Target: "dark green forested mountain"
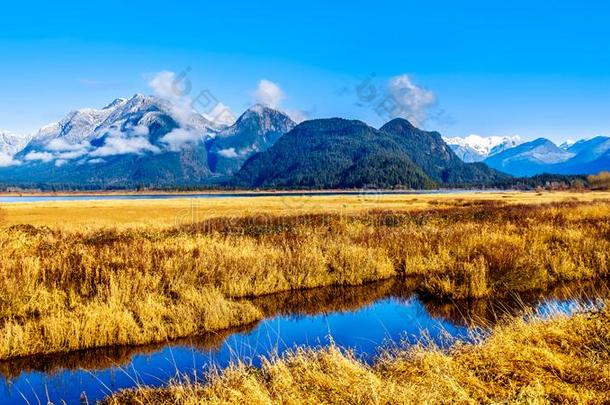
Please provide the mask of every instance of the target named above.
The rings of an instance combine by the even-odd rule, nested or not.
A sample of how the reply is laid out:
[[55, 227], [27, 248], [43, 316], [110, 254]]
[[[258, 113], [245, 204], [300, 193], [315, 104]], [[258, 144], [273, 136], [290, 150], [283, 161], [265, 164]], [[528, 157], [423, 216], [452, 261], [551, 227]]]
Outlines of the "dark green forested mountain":
[[436, 185], [409, 157], [405, 146], [397, 135], [377, 130], [361, 122], [335, 118], [308, 121], [299, 125], [278, 140], [273, 147], [250, 158], [236, 175], [234, 181], [235, 185], [247, 187], [341, 188], [379, 187], [384, 188], [402, 187], [409, 188], [430, 188]]
[[491, 184], [508, 177], [480, 163], [467, 164], [460, 160], [437, 132], [429, 132], [418, 129], [403, 119], [394, 119], [378, 130], [358, 121], [351, 121], [340, 119], [323, 119], [304, 122], [282, 137], [272, 148], [249, 159], [236, 175], [234, 184], [247, 187], [282, 187], [333, 188], [373, 187], [388, 188], [398, 187], [413, 188], [427, 188], [439, 185]]
[[449, 185], [475, 184], [480, 185], [491, 184], [509, 177], [481, 163], [464, 163], [444, 141], [439, 133], [426, 131], [417, 128], [405, 119], [398, 118], [389, 122], [380, 128], [381, 131], [396, 135], [405, 149], [407, 154], [429, 177], [438, 182]]

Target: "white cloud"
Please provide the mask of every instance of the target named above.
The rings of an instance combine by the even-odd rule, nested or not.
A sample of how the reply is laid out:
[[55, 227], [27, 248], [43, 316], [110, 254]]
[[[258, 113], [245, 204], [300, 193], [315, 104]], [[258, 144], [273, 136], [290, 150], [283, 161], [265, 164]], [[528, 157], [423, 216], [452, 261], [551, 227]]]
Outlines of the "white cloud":
[[233, 158], [244, 157], [253, 152], [258, 150], [258, 148], [254, 147], [247, 147], [238, 151], [234, 148], [230, 148], [219, 150], [218, 153], [221, 156], [228, 158]]
[[420, 87], [413, 82], [409, 75], [405, 74], [390, 78], [388, 85], [388, 92], [394, 102], [393, 105], [386, 106], [386, 112], [390, 114], [394, 117], [400, 117], [408, 119], [415, 125], [420, 125], [427, 117], [427, 110], [435, 104], [436, 98], [433, 92], [424, 88]]
[[195, 102], [188, 94], [190, 87], [181, 86], [181, 82], [186, 79], [177, 76], [174, 72], [167, 71], [163, 71], [158, 73], [149, 81], [149, 85], [155, 94], [162, 99], [167, 101], [171, 112], [174, 117], [182, 127], [188, 127], [192, 122], [195, 115], [200, 115], [215, 125], [230, 125], [234, 123], [236, 119], [236, 115], [232, 112], [230, 108], [221, 102], [208, 91], [203, 91], [197, 96]]
[[75, 159], [83, 156], [87, 154], [88, 150], [87, 149], [83, 149], [81, 150], [77, 150], [59, 153], [55, 155], [56, 158], [64, 160]]
[[294, 122], [298, 124], [309, 119], [309, 115], [305, 112], [300, 110], [289, 110], [285, 112]]
[[168, 149], [175, 152], [179, 151], [186, 145], [196, 143], [202, 139], [202, 135], [195, 131], [190, 131], [182, 128], [178, 128], [173, 130], [161, 138], [160, 141], [168, 145]]
[[275, 109], [279, 108], [282, 100], [285, 98], [284, 94], [280, 87], [275, 83], [266, 79], [262, 79], [259, 83], [255, 92], [254, 93], [254, 99], [255, 103], [261, 104]]
[[30, 152], [23, 158], [27, 161], [36, 161], [49, 162], [55, 159], [55, 157], [52, 153], [46, 152]]
[[104, 145], [90, 153], [89, 156], [94, 157], [103, 157], [116, 155], [133, 154], [141, 154], [148, 152], [156, 153], [160, 152], [159, 148], [151, 144], [147, 138], [142, 136], [135, 136], [127, 137], [120, 133], [113, 133], [108, 137], [106, 139]]
[[139, 125], [132, 128], [131, 127], [131, 132], [136, 136], [146, 136], [146, 138], [149, 134], [149, 129], [147, 126], [143, 125]]
[[20, 164], [20, 162], [14, 159], [14, 157], [6, 153], [2, 152], [0, 152], [0, 167], [4, 167], [15, 166]]
[[47, 151], [36, 151], [28, 153], [23, 159], [27, 161], [39, 161], [47, 163], [56, 159], [55, 166], [59, 167], [67, 163], [68, 160], [79, 158], [87, 154], [91, 147], [90, 143], [86, 141], [75, 144], [69, 144], [66, 140], [59, 138], [55, 138], [46, 144]]
[[181, 126], [185, 126], [189, 124], [190, 119], [195, 112], [193, 108], [192, 101], [184, 92], [180, 86], [180, 82], [174, 72], [167, 71], [163, 71], [156, 74], [148, 83], [151, 88], [157, 96], [168, 102], [172, 114]]
[[165, 99], [171, 100], [177, 98], [182, 97], [183, 93], [182, 89], [178, 86], [178, 82], [176, 78], [176, 74], [173, 72], [167, 71], [163, 71], [158, 73], [150, 80], [148, 84], [158, 97]]
[[218, 154], [226, 158], [236, 158], [239, 156], [235, 149], [236, 148], [226, 148], [228, 149], [223, 149], [218, 151]]
[[297, 123], [301, 123], [309, 118], [309, 114], [304, 111], [296, 109], [284, 109], [281, 104], [285, 98], [285, 94], [278, 84], [266, 79], [261, 79], [253, 95], [254, 103], [263, 105], [283, 112], [287, 115], [294, 121]]
[[230, 109], [230, 108], [221, 102], [218, 102], [210, 111], [206, 113], [202, 113], [203, 117], [209, 121], [216, 125], [224, 125], [229, 126], [236, 122], [236, 117], [234, 113]]
[[90, 147], [89, 142], [85, 141], [76, 144], [72, 144], [68, 143], [65, 139], [59, 138], [55, 138], [48, 142], [46, 148], [51, 151], [74, 151], [86, 149]]
[[97, 164], [104, 163], [105, 161], [104, 159], [98, 158], [94, 158], [96, 159], [91, 159], [88, 161], [86, 162], [89, 164]]
[[91, 148], [90, 142], [84, 141], [80, 143], [72, 144], [69, 143], [65, 140], [60, 138], [56, 138], [47, 143], [47, 150], [52, 151], [54, 158], [59, 159], [56, 163], [56, 166], [59, 167], [67, 162], [67, 160], [75, 159], [83, 156], [87, 154]]

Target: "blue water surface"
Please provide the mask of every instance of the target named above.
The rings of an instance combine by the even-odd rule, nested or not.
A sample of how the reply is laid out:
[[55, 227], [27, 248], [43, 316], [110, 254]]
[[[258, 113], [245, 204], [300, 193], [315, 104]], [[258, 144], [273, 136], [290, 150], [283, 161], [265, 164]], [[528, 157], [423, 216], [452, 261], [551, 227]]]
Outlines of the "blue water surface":
[[[360, 190], [362, 191], [327, 191], [305, 192], [257, 192], [249, 193], [239, 192], [233, 193], [229, 192], [225, 193], [169, 193], [165, 194], [161, 193], [149, 194], [92, 194], [70, 195], [41, 195], [5, 196], [0, 195], [0, 203], [48, 202], [79, 201], [125, 200], [162, 200], [183, 198], [198, 199], [239, 198], [276, 197], [303, 196], [339, 196], [343, 195], [350, 196], [363, 196], [363, 198], [371, 198], [375, 196], [390, 195], [447, 194], [458, 194], [471, 192], [474, 190], [436, 190], [394, 191]], [[481, 191], [477, 189], [477, 192], [492, 192], [492, 190]]]

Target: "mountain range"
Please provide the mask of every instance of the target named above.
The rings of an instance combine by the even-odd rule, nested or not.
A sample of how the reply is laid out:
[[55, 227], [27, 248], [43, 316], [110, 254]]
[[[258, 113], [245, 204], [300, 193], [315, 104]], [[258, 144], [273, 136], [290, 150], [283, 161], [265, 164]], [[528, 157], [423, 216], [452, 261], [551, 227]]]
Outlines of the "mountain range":
[[464, 138], [458, 137], [444, 138], [458, 156], [466, 162], [485, 162], [488, 166], [516, 177], [537, 175], [542, 173], [569, 175], [581, 175], [597, 173], [603, 170], [610, 170], [610, 158], [608, 154], [610, 147], [610, 138], [601, 136], [586, 140], [582, 140], [575, 142], [569, 140], [558, 146], [548, 139], [539, 138], [529, 142], [522, 142], [519, 136], [505, 137], [483, 137], [475, 135], [470, 135]]
[[469, 135], [465, 137], [443, 137], [444, 141], [450, 146], [459, 158], [466, 162], [480, 162], [491, 156], [518, 145], [522, 142], [520, 136], [494, 136], [484, 137], [477, 135]]
[[360, 121], [334, 118], [307, 121], [300, 124], [282, 137], [267, 151], [252, 156], [236, 174], [234, 181], [237, 186], [283, 188], [287, 187], [306, 188], [362, 188], [373, 187], [392, 188], [396, 187], [420, 189], [450, 184], [492, 184], [508, 177], [482, 164], [462, 162], [442, 139], [439, 133], [420, 130], [404, 119], [394, 119], [377, 130]]
[[570, 175], [589, 174], [597, 173], [603, 170], [610, 170], [610, 138], [600, 136], [592, 139], [579, 141], [570, 145], [558, 146], [546, 138], [539, 138], [533, 141], [524, 143], [491, 156], [484, 160], [487, 165], [498, 170], [516, 176], [531, 176], [544, 173], [548, 173]]
[[38, 130], [22, 148], [12, 156], [12, 164], [0, 169], [0, 182], [7, 184], [59, 184], [69, 186], [85, 185], [95, 187], [131, 187], [136, 185], [175, 186], [202, 185], [221, 180], [236, 171], [249, 156], [270, 146], [284, 133], [296, 125], [287, 115], [267, 107], [257, 105], [249, 109], [231, 126], [217, 125], [191, 109], [179, 106], [160, 98], [136, 94], [130, 99], [117, 99], [101, 109], [84, 109], [73, 111], [61, 120]]
[[243, 187], [310, 188], [398, 187], [405, 188], [429, 188], [441, 186], [492, 185], [504, 182], [511, 176], [528, 176], [540, 173], [592, 173], [609, 167], [610, 138], [600, 137], [559, 147], [544, 138], [522, 144], [518, 137], [491, 137], [443, 138], [439, 133], [421, 130], [405, 119], [395, 119], [376, 129], [362, 122], [337, 118], [310, 120], [297, 125], [283, 112], [261, 105], [253, 105], [232, 124], [213, 122], [186, 105], [151, 96], [137, 94], [128, 99], [119, 98], [100, 109], [89, 108], [72, 111], [58, 122], [48, 125], [25, 137], [0, 131], [0, 185], [84, 188], [182, 187], [220, 184]]

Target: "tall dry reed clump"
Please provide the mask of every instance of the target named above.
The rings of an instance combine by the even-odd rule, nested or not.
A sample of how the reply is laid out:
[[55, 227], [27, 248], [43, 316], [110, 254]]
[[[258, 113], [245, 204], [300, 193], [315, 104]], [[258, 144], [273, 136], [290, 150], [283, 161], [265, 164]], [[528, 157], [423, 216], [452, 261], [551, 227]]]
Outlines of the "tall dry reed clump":
[[603, 171], [596, 175], [591, 175], [587, 177], [588, 182], [590, 183], [593, 188], [606, 190], [610, 190], [610, 172], [606, 171]]
[[258, 369], [243, 365], [234, 365], [220, 374], [211, 374], [207, 384], [182, 382], [175, 382], [168, 387], [157, 389], [143, 387], [119, 393], [105, 401], [109, 404], [171, 404], [232, 403], [264, 404], [275, 403], [311, 404], [360, 403], [383, 404], [456, 403], [574, 403], [601, 404], [610, 402], [610, 310], [606, 309], [596, 313], [584, 313], [571, 317], [559, 316], [553, 319], [528, 323], [518, 320], [495, 328], [490, 337], [478, 344], [461, 344], [447, 351], [434, 348], [419, 346], [387, 352], [370, 367], [351, 354], [335, 347], [315, 350], [298, 350], [281, 358], [267, 361]]
[[143, 344], [251, 323], [261, 318], [263, 313], [252, 303], [251, 297], [285, 291], [331, 285], [357, 285], [398, 276], [419, 276], [417, 289], [423, 294], [448, 298], [475, 298], [545, 288], [561, 281], [598, 278], [608, 276], [610, 253], [610, 204], [604, 201], [593, 203], [567, 203], [533, 206], [503, 205], [499, 203], [476, 203], [412, 213], [373, 212], [351, 216], [317, 215], [215, 219], [204, 223], [161, 230], [141, 228], [126, 230], [67, 231], [21, 225], [0, 229], [0, 359], [32, 354], [58, 352], [120, 344]]

